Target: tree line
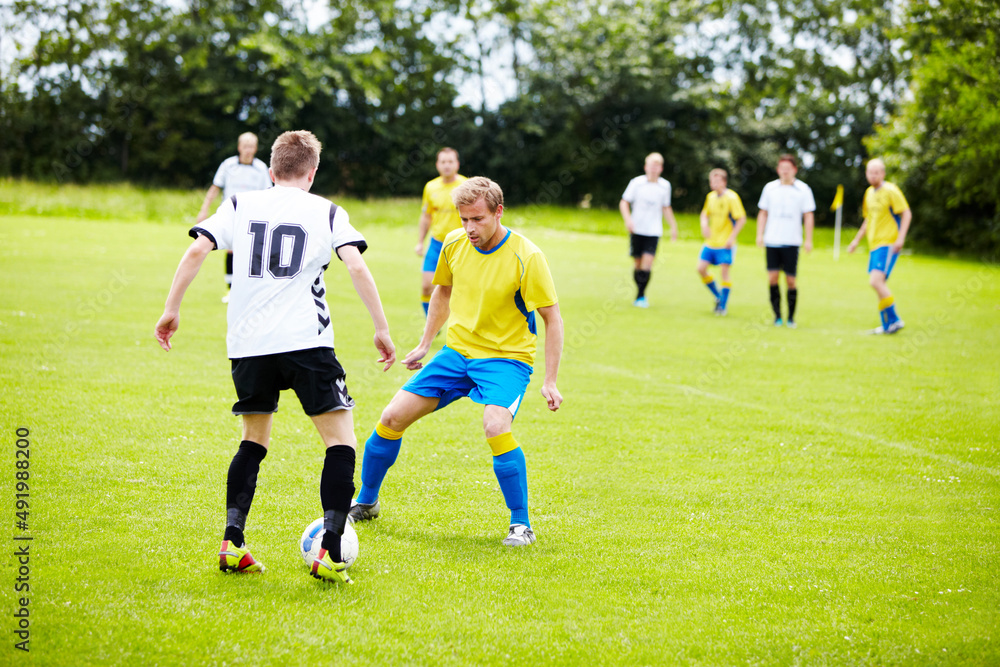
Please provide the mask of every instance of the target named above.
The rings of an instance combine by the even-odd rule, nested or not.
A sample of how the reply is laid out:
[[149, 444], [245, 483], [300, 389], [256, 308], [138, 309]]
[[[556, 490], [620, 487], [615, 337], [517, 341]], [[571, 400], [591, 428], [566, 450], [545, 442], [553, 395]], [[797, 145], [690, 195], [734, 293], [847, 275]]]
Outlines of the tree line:
[[[700, 209], [710, 168], [723, 166], [751, 211], [780, 154], [792, 153], [805, 161], [800, 174], [817, 195], [819, 225], [833, 221], [827, 207], [839, 183], [845, 186], [846, 220], [859, 222], [865, 159], [877, 153], [909, 198], [916, 216], [911, 239], [994, 257], [1000, 249], [1000, 7], [992, 0], [674, 0], [668, 3], [634, 0], [348, 0], [329, 5], [319, 22], [301, 4], [277, 0], [191, 0], [167, 4], [149, 0], [18, 0], [0, 11], [0, 53], [14, 53], [0, 73], [0, 175], [61, 182], [127, 181], [155, 186], [206, 187], [220, 161], [235, 153], [235, 137], [245, 130], [257, 133], [264, 148], [284, 129], [310, 128], [325, 144], [316, 191], [370, 197], [417, 195], [433, 172], [435, 150], [444, 144], [460, 149], [463, 173], [487, 174], [503, 184], [509, 203], [616, 205], [627, 180], [640, 172], [647, 152], [661, 151], [679, 210]], [[504, 58], [517, 91], [491, 103], [486, 66]], [[483, 104], [456, 104], [460, 81], [481, 81]]]

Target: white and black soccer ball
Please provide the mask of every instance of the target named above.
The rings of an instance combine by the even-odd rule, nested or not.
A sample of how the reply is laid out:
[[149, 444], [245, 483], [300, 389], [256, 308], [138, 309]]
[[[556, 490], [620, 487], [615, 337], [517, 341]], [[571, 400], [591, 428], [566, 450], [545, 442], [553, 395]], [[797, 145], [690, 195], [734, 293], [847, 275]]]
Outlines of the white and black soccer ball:
[[[311, 567], [314, 560], [318, 555], [322, 544], [322, 538], [325, 532], [323, 516], [308, 524], [299, 541], [300, 554], [307, 566]], [[351, 522], [348, 521], [341, 539], [341, 553], [343, 561], [348, 568], [355, 562], [359, 553], [359, 543], [357, 534]]]

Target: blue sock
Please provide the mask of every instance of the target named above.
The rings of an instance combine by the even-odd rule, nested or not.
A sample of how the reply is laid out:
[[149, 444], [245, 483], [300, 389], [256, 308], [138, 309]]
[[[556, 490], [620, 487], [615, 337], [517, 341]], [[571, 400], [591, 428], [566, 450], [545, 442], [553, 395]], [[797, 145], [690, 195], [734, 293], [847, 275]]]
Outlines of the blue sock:
[[513, 450], [493, 457], [493, 467], [507, 506], [511, 512], [510, 524], [522, 524], [530, 528], [530, 523], [528, 515], [528, 499], [526, 465], [524, 454], [519, 446]]
[[727, 282], [722, 283], [723, 286], [721, 291], [720, 304], [720, 308], [724, 310], [727, 308], [728, 299], [730, 294], [731, 284]]
[[363, 457], [361, 476], [362, 485], [357, 497], [357, 502], [363, 504], [373, 504], [377, 499], [382, 482], [388, 470], [396, 461], [402, 442], [402, 438], [394, 439], [388, 439], [378, 434], [376, 428], [366, 442]]
[[711, 291], [715, 298], [721, 300], [721, 296], [718, 288], [714, 280], [708, 277], [705, 283], [706, 287]]
[[896, 313], [894, 304], [889, 306], [882, 311], [883, 317], [885, 323], [884, 326], [887, 327], [892, 324], [898, 321], [900, 319]]
[[429, 302], [425, 301], [421, 303], [425, 314], [425, 318], [428, 314], [429, 310]]

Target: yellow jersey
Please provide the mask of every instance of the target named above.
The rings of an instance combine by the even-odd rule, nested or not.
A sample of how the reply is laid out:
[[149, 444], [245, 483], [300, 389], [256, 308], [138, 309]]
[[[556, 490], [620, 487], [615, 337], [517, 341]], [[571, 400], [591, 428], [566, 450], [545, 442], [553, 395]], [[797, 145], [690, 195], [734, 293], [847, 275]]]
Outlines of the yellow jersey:
[[498, 358], [511, 359], [533, 364], [536, 347], [535, 309], [557, 304], [557, 296], [551, 274], [543, 253], [528, 239], [509, 230], [499, 245], [486, 252], [479, 250], [469, 240], [464, 230], [460, 229], [452, 232], [446, 237], [433, 279], [434, 284], [452, 287], [450, 302], [451, 311], [445, 344], [468, 359]]
[[900, 189], [894, 184], [884, 181], [878, 189], [869, 186], [866, 190], [863, 201], [863, 218], [867, 220], [867, 237], [869, 248], [873, 249], [883, 246], [890, 245], [896, 242], [901, 221], [901, 213], [910, 208]]
[[451, 197], [452, 190], [468, 179], [461, 175], [457, 175], [451, 183], [445, 183], [440, 176], [428, 182], [424, 187], [422, 202], [422, 213], [429, 213], [431, 217], [430, 235], [434, 239], [442, 242], [449, 232], [462, 226], [460, 217]]
[[702, 212], [708, 215], [710, 234], [706, 244], [709, 248], [718, 249], [724, 248], [737, 220], [746, 216], [746, 211], [738, 194], [727, 188], [722, 195], [717, 194], [714, 190], [707, 195]]

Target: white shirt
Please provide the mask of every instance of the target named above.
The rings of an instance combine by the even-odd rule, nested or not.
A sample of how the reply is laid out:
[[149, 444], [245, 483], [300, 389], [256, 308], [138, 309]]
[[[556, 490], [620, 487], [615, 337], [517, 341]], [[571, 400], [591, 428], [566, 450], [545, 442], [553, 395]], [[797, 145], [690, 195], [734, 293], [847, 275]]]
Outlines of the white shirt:
[[234, 156], [222, 161], [213, 179], [213, 185], [223, 190], [223, 197], [227, 199], [234, 195], [245, 192], [270, 188], [272, 184], [267, 165], [255, 157], [250, 165], [244, 164], [239, 161], [239, 156]]
[[331, 251], [346, 245], [356, 245], [362, 252], [368, 247], [362, 235], [351, 226], [347, 212], [326, 199], [293, 187], [277, 186], [271, 189], [244, 193], [225, 200], [213, 216], [191, 229], [191, 236], [207, 235], [219, 249], [231, 249], [234, 254], [233, 284], [228, 309], [227, 355], [232, 359], [323, 347], [334, 347], [334, 338], [330, 313], [325, 297], [324, 271], [331, 261]]
[[650, 182], [647, 176], [643, 175], [631, 180], [621, 198], [631, 204], [631, 214], [634, 225], [633, 234], [661, 237], [663, 233], [663, 208], [671, 206], [671, 185], [667, 180], [661, 177], [655, 182]]
[[801, 246], [803, 242], [803, 217], [805, 213], [815, 211], [816, 206], [812, 191], [804, 182], [796, 179], [791, 185], [783, 185], [780, 180], [772, 181], [764, 187], [757, 207], [768, 212], [763, 239], [765, 246]]

